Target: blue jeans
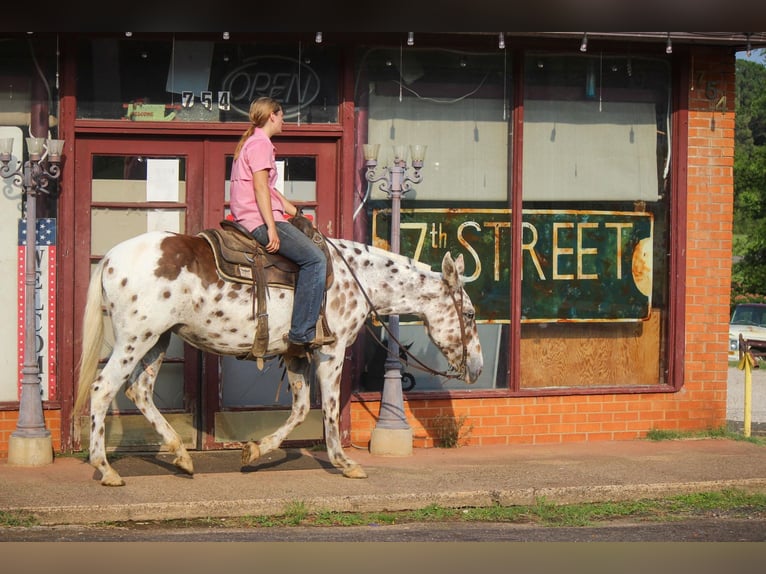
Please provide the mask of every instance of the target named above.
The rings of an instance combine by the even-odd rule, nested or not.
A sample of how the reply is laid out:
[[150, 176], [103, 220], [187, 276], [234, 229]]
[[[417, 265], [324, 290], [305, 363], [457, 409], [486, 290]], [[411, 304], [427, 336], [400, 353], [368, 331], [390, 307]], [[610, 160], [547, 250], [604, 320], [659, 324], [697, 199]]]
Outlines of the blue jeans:
[[[314, 339], [325, 288], [327, 262], [323, 251], [304, 233], [288, 222], [276, 222], [276, 227], [280, 242], [279, 254], [295, 262], [300, 267], [295, 288], [291, 325], [288, 335], [289, 340], [296, 343], [308, 343]], [[252, 231], [253, 237], [264, 246], [268, 243], [268, 233], [265, 223]]]

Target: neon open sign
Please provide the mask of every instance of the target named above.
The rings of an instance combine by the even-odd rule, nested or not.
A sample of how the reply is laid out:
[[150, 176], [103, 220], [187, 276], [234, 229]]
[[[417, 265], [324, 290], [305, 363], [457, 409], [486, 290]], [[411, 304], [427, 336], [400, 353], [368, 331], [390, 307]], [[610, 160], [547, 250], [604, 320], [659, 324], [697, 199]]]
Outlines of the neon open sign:
[[298, 117], [301, 108], [309, 105], [315, 101], [319, 94], [321, 86], [319, 76], [312, 68], [296, 59], [282, 56], [260, 56], [247, 59], [224, 78], [222, 84], [222, 89], [230, 93], [230, 107], [246, 117], [248, 116], [250, 103], [261, 96], [271, 97], [279, 101], [283, 107], [285, 120]]

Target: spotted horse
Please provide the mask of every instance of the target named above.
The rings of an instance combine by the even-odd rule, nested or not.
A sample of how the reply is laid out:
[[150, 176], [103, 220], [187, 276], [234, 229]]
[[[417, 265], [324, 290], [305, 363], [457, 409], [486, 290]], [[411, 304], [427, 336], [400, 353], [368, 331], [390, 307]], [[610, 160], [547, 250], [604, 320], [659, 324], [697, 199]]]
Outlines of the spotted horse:
[[[177, 433], [152, 402], [154, 385], [172, 333], [202, 351], [219, 355], [242, 356], [253, 346], [254, 322], [253, 287], [220, 279], [211, 249], [205, 238], [159, 231], [135, 236], [113, 247], [95, 268], [90, 281], [83, 319], [83, 339], [74, 415], [83, 412], [88, 396], [90, 400], [89, 462], [101, 473], [101, 485], [124, 486], [124, 480], [108, 463], [105, 447], [105, 419], [108, 407], [121, 387], [160, 435], [166, 448], [175, 455], [174, 465], [193, 475], [193, 462]], [[325, 317], [337, 340], [314, 350], [311, 360], [320, 389], [327, 451], [332, 464], [349, 478], [366, 478], [365, 470], [344, 453], [339, 430], [340, 384], [345, 348], [353, 343], [369, 315], [411, 314], [421, 317], [428, 335], [447, 360], [454, 375], [469, 384], [476, 382], [484, 363], [471, 300], [462, 285], [463, 254], [454, 259], [446, 252], [440, 273], [401, 255], [349, 240], [328, 238], [335, 276], [326, 296]], [[249, 441], [242, 447], [242, 465], [247, 465], [275, 449], [305, 417], [310, 408], [305, 358], [291, 354], [283, 336], [289, 329], [293, 297], [292, 289], [270, 285], [268, 296], [269, 338], [267, 357], [283, 356], [292, 395], [291, 414], [279, 429], [257, 442]], [[104, 310], [110, 318], [114, 337], [112, 350], [101, 372], [98, 367], [104, 336]]]

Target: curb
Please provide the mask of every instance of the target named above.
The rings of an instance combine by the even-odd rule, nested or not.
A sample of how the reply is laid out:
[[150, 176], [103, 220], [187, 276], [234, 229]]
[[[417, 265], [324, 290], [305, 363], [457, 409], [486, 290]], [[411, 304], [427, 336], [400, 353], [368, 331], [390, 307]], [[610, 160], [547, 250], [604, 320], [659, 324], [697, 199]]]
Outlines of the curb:
[[[386, 512], [416, 510], [432, 505], [452, 508], [502, 506], [530, 506], [542, 499], [551, 504], [564, 504], [626, 501], [732, 489], [766, 492], [766, 479], [752, 479], [630, 485], [610, 485], [579, 487], [553, 487], [445, 492], [441, 493], [334, 496], [311, 497], [301, 500], [309, 512], [327, 511], [340, 512]], [[284, 514], [286, 508], [296, 502], [296, 498], [270, 498], [272, 499], [210, 500], [186, 502], [122, 504], [114, 505], [83, 505], [5, 508], [1, 511], [30, 514], [35, 517], [40, 525], [81, 525], [108, 522], [143, 521], [208, 518], [228, 518], [246, 516], [274, 516]]]

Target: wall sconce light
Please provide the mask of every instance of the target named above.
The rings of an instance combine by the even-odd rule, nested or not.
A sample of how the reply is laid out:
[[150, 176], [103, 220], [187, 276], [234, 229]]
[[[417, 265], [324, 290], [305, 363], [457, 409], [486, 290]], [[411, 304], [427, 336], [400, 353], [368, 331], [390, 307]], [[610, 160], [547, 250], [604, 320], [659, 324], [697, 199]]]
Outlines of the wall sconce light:
[[223, 38], [223, 40], [229, 40], [230, 38], [230, 33], [228, 32], [223, 32], [222, 36]]
[[413, 46], [414, 44], [414, 32], [408, 32], [407, 41], [407, 45], [409, 46]]
[[582, 39], [579, 50], [582, 52], [587, 52], [588, 42], [588, 34], [589, 33], [585, 32]]
[[133, 33], [131, 32], [125, 32], [125, 36], [128, 37], [132, 37]]
[[500, 32], [498, 38], [498, 48], [502, 50], [503, 49], [505, 49], [505, 37], [503, 32]]
[[666, 46], [665, 50], [666, 54], [672, 54], [673, 50], [672, 46], [672, 42], [670, 34], [668, 31], [667, 35], [667, 39]]
[[323, 36], [322, 32], [316, 32], [315, 37], [315, 43], [320, 44], [321, 44], [323, 40]]

